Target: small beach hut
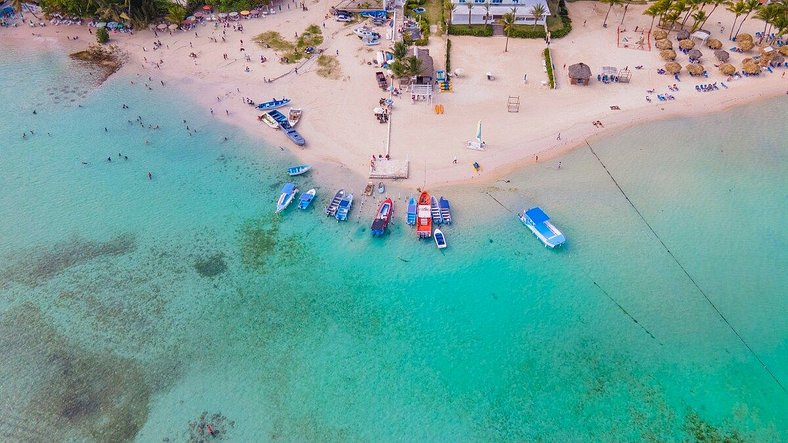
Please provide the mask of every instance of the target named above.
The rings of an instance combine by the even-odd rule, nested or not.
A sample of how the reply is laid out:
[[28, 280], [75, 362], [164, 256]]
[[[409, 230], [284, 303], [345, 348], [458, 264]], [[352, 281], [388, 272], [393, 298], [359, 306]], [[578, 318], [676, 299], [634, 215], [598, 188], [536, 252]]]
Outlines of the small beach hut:
[[669, 62], [665, 64], [665, 69], [668, 73], [672, 74], [676, 74], [680, 72], [682, 68], [682, 67], [679, 63], [673, 62]]
[[693, 49], [688, 52], [688, 56], [691, 61], [695, 61], [699, 60], [702, 56], [702, 52], [697, 49]]
[[691, 40], [687, 39], [684, 39], [679, 41], [679, 47], [682, 49], [689, 50], [694, 48], [695, 44], [695, 42]]
[[720, 40], [712, 38], [712, 39], [707, 40], [706, 45], [709, 48], [713, 50], [717, 50], [722, 48], [722, 43]]
[[719, 68], [722, 74], [726, 75], [730, 75], [735, 74], [736, 70], [735, 66], [729, 63], [723, 63]]
[[738, 40], [737, 38], [737, 46], [741, 52], [746, 52], [750, 50], [754, 47], [754, 42], [750, 40]]
[[752, 75], [756, 75], [760, 73], [761, 69], [761, 67], [757, 64], [753, 62], [751, 62], [743, 64], [742, 70], [748, 74]]
[[663, 50], [672, 49], [672, 43], [670, 40], [665, 39], [656, 41], [655, 45], [658, 49]]
[[657, 40], [661, 40], [666, 39], [668, 35], [667, 31], [660, 29], [658, 29], [653, 32], [654, 39]]
[[675, 51], [671, 49], [666, 49], [668, 50], [664, 50], [660, 51], [660, 56], [661, 56], [663, 60], [672, 61], [676, 59], [677, 55]]
[[724, 63], [728, 61], [730, 56], [728, 52], [724, 50], [716, 50], [714, 53], [715, 57], [720, 61]]
[[784, 65], [785, 61], [785, 57], [781, 54], [776, 54], [769, 62], [772, 67], [779, 67]]
[[578, 63], [573, 65], [569, 66], [568, 71], [568, 75], [571, 84], [576, 85], [588, 85], [591, 77], [591, 70], [589, 66], [583, 63]]
[[681, 29], [683, 30], [679, 30], [676, 35], [676, 39], [680, 41], [683, 40], [689, 39], [690, 35], [689, 31], [685, 30]]
[[690, 64], [685, 67], [691, 76], [701, 75], [703, 74], [705, 70], [703, 66], [699, 64]]
[[753, 41], [753, 37], [751, 34], [745, 33], [739, 33], [735, 38], [737, 42], [742, 41], [748, 41], [752, 42]]

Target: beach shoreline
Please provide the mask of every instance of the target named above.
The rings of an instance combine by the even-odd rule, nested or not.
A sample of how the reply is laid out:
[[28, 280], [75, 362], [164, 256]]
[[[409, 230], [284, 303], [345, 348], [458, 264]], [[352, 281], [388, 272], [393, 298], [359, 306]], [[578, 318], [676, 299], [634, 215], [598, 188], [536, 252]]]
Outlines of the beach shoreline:
[[[570, 12], [576, 23], [589, 22], [550, 46], [559, 88], [551, 91], [541, 85], [541, 52], [545, 46], [543, 41], [511, 39], [506, 54], [501, 50], [502, 38], [452, 37], [452, 66], [464, 66], [465, 76], [455, 79], [455, 93], [435, 93], [435, 102], [445, 106], [446, 115], [435, 115], [429, 105], [402, 97], [394, 98], [390, 140], [392, 158], [410, 161], [409, 178], [394, 180], [397, 187], [445, 187], [469, 183], [488, 183], [527, 165], [555, 163], [555, 159], [592, 141], [647, 122], [722, 112], [731, 108], [783, 95], [786, 83], [780, 72], [729, 82], [729, 89], [705, 93], [693, 91], [693, 84], [726, 81], [725, 77], [709, 66], [710, 79], [683, 77], [683, 83], [654, 73], [663, 63], [657, 53], [600, 45], [614, 30], [601, 28], [602, 13], [593, 4], [570, 4]], [[146, 30], [130, 34], [113, 34], [110, 42], [126, 53], [128, 61], [119, 72], [132, 77], [151, 78], [149, 89], [172, 87], [221, 120], [272, 146], [289, 151], [301, 161], [314, 165], [329, 182], [338, 182], [349, 170], [367, 180], [370, 157], [385, 153], [387, 128], [369, 115], [378, 98], [386, 96], [372, 80], [374, 72], [367, 59], [375, 53], [359, 44], [350, 27], [326, 17], [329, 3], [315, 3], [306, 11], [287, 10], [264, 19], [242, 21], [243, 32], [201, 25], [196, 31], [154, 34]], [[299, 65], [280, 64], [276, 53], [249, 41], [254, 35], [273, 28], [284, 34], [301, 32], [312, 23], [323, 27], [325, 40], [321, 46], [325, 54], [337, 55], [343, 73], [338, 81], [317, 76], [314, 58]], [[95, 41], [86, 26], [37, 28], [20, 27], [6, 31], [6, 41], [27, 51], [45, 44], [49, 50], [79, 51]], [[304, 118], [297, 128], [307, 140], [306, 148], [294, 147], [279, 131], [275, 132], [257, 121], [258, 110], [251, 110], [246, 100], [263, 101], [284, 96], [293, 98], [293, 105], [304, 109]], [[606, 85], [595, 81], [588, 87], [567, 85], [564, 66], [581, 60], [597, 69], [612, 53], [626, 67], [642, 65], [643, 70], [633, 70], [632, 83]], [[464, 141], [472, 138], [478, 120], [483, 121], [486, 152], [464, 149]], [[438, 70], [443, 66], [445, 37], [433, 37], [429, 47]], [[505, 95], [517, 94], [522, 104], [519, 113], [505, 112]], [[674, 82], [681, 88], [672, 101], [656, 101], [655, 94], [666, 93]], [[633, 5], [628, 25], [647, 21]], [[655, 89], [652, 102], [645, 101], [646, 89]], [[484, 71], [496, 73], [494, 82], [484, 78]], [[160, 39], [162, 47], [155, 52], [150, 45]], [[522, 81], [521, 72], [531, 73], [529, 82]], [[478, 173], [470, 165], [475, 161], [482, 165]], [[261, 54], [268, 59], [264, 64], [257, 61]], [[263, 80], [283, 76], [273, 83]]]

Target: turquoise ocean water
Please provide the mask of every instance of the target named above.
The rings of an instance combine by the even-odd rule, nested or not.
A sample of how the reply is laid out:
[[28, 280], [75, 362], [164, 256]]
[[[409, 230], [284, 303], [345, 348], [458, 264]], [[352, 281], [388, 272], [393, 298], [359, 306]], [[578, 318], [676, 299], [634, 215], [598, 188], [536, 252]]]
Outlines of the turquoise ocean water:
[[[117, 75], [97, 90], [73, 63], [53, 53], [21, 54], [11, 50], [0, 55], [0, 94], [5, 110], [0, 131], [0, 344], [6, 353], [0, 368], [0, 432], [10, 441], [183, 441], [199, 435], [194, 424], [204, 412], [225, 439], [236, 441], [662, 441], [728, 438], [749, 441], [787, 441], [788, 394], [777, 384], [788, 385], [787, 225], [788, 221], [787, 100], [782, 98], [700, 118], [658, 122], [589, 142], [658, 237], [644, 223], [588, 149], [580, 149], [553, 163], [534, 165], [493, 183], [436, 190], [452, 200], [456, 223], [445, 229], [450, 247], [441, 253], [429, 242], [419, 242], [404, 221], [406, 190], [393, 189], [396, 219], [385, 239], [371, 239], [369, 226], [376, 203], [368, 200], [344, 225], [319, 215], [333, 190], [316, 174], [297, 179], [300, 188], [318, 187], [317, 205], [305, 213], [291, 208], [281, 218], [272, 215], [286, 168], [294, 159], [217, 122], [169, 88], [146, 89], [136, 77]], [[569, 239], [564, 250], [546, 251], [513, 215], [529, 203], [543, 206]], [[698, 286], [746, 342], [751, 353], [699, 291]], [[347, 187], [360, 192], [365, 179], [349, 177]]]

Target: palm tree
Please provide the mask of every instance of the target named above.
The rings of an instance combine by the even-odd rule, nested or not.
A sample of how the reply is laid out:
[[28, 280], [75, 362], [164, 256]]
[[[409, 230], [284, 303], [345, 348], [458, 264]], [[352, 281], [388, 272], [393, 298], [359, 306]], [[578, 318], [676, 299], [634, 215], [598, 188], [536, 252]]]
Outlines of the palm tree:
[[599, 1], [603, 3], [607, 3], [610, 5], [605, 17], [605, 19], [603, 23], [603, 27], [607, 27], [607, 22], [610, 12], [611, 11], [613, 6], [617, 5], [621, 5], [623, 2], [623, 0], [601, 0]]
[[465, 4], [467, 5], [468, 10], [468, 23], [469, 27], [471, 24], [471, 20], [472, 14], [471, 14], [473, 7], [473, 3], [469, 2]]
[[488, 24], [488, 20], [490, 8], [491, 7], [490, 2], [490, 0], [486, 0], [484, 4], [485, 12], [485, 18], [484, 16], [485, 23], [484, 21], [485, 26]]
[[[535, 21], [534, 25], [536, 25], [539, 19], [543, 17], [546, 13], [546, 9], [544, 5], [545, 4], [539, 3], [533, 6], [530, 11], [531, 15], [533, 16]], [[545, 28], [546, 26], [546, 20], [545, 22]]]
[[707, 18], [707, 16], [706, 12], [702, 10], [697, 10], [692, 16], [692, 17], [695, 21], [691, 29], [691, 32], [695, 32], [699, 27], [699, 24]]
[[664, 14], [663, 19], [665, 22], [670, 23], [670, 25], [667, 32], [671, 32], [676, 22], [680, 17], [681, 15], [681, 11], [675, 10], [671, 10]]
[[515, 9], [513, 9], [512, 12], [507, 13], [502, 16], [503, 29], [506, 34], [506, 41], [505, 52], [508, 52], [508, 45], [509, 37], [510, 33], [514, 26], [515, 22]]
[[726, 0], [711, 0], [711, 4], [714, 4], [713, 8], [708, 14], [699, 27], [700, 28], [702, 29], [706, 22], [715, 11], [719, 5], [724, 4], [728, 1]]
[[408, 51], [408, 47], [406, 43], [402, 41], [397, 41], [394, 45], [392, 52], [395, 60], [400, 60], [404, 59], [407, 55]]
[[697, 8], [701, 6], [703, 0], [686, 0], [685, 8], [686, 14], [681, 24], [683, 29], [687, 21], [692, 15]]
[[751, 13], [756, 10], [760, 8], [760, 4], [759, 0], [744, 0], [745, 10], [745, 15], [740, 23], [736, 33], [736, 37], [740, 31], [743, 24]]
[[645, 15], [651, 17], [651, 24], [649, 30], [649, 34], [653, 28], [654, 23], [656, 18], [660, 13], [659, 12], [659, 3], [655, 3], [651, 5], [642, 13]]
[[759, 8], [753, 18], [764, 21], [764, 28], [759, 42], [762, 42], [764, 38], [767, 34], [767, 27], [771, 25], [777, 17], [781, 15], [785, 15], [781, 9], [780, 5], [776, 4], [769, 4], [765, 6], [760, 8]]
[[414, 56], [408, 56], [405, 60], [406, 73], [410, 76], [417, 76], [421, 71], [421, 61], [418, 57]]
[[788, 14], [782, 14], [776, 18], [773, 22], [774, 29], [776, 30], [776, 34], [781, 38], [788, 30]]
[[620, 24], [622, 26], [629, 6], [631, 2], [631, 0], [626, 0], [626, 2], [624, 5], [624, 12], [621, 19]]
[[729, 39], [733, 39], [733, 32], [738, 18], [746, 12], [746, 7], [744, 2], [740, 1], [735, 3], [729, 3], [725, 9], [734, 14], [735, 18], [729, 35]]

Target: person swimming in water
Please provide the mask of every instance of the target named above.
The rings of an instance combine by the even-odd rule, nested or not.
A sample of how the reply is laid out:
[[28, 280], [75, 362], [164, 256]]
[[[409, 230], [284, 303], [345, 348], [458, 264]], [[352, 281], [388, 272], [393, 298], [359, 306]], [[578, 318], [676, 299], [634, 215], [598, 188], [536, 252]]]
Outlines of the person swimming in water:
[[152, 180], [152, 173], [150, 172], [148, 172], [148, 176], [149, 180]]

